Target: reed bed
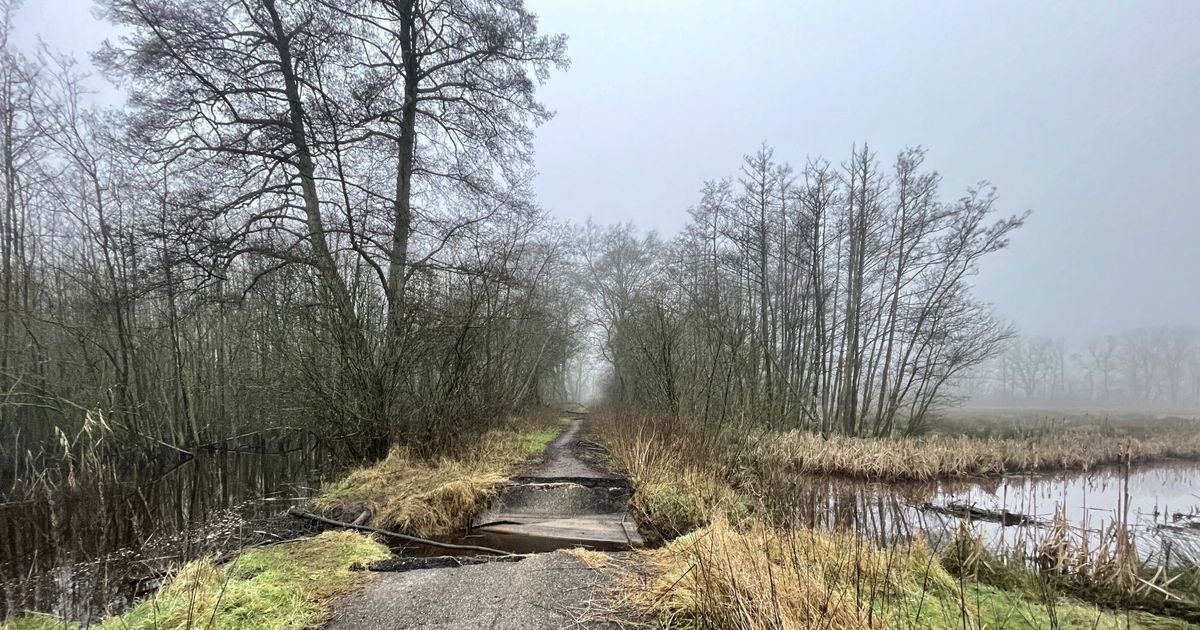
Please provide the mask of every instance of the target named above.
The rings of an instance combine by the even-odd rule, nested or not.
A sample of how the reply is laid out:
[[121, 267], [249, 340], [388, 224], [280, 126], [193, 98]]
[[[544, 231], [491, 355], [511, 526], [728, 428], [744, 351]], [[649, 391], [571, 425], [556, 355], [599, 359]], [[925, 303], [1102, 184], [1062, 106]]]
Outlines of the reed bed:
[[808, 432], [794, 431], [779, 433], [758, 442], [752, 454], [759, 467], [777, 467], [794, 473], [842, 475], [862, 479], [886, 481], [926, 481], [958, 477], [1001, 475], [1022, 472], [1087, 471], [1128, 462], [1135, 464], [1175, 459], [1200, 460], [1200, 424], [1166, 426], [1137, 435], [1116, 433], [1102, 426], [1070, 426], [1024, 438], [982, 438], [958, 435], [899, 438], [863, 438], [834, 435], [827, 437]]
[[670, 542], [662, 548], [638, 553], [633, 563], [617, 568], [612, 598], [619, 609], [638, 611], [659, 628], [758, 630], [860, 629], [871, 628], [927, 628], [967, 630], [1068, 628], [1165, 630], [1190, 627], [1187, 621], [1140, 612], [1107, 610], [1094, 604], [1062, 596], [1029, 574], [1013, 568], [1014, 577], [1007, 587], [997, 587], [947, 571], [938, 557], [919, 542], [886, 548], [872, 547], [853, 532], [771, 527], [751, 518], [736, 526], [718, 516], [707, 527]]
[[629, 604], [652, 613], [665, 626], [744, 629], [857, 628], [885, 627], [898, 615], [903, 615], [903, 607], [926, 592], [947, 596], [958, 591], [954, 581], [919, 544], [885, 551], [873, 548], [851, 533], [821, 533], [807, 529], [773, 529], [753, 520], [738, 528], [719, 517], [708, 527], [674, 541], [662, 549], [643, 553], [643, 573], [626, 575], [624, 587]]
[[452, 454], [430, 458], [422, 457], [405, 447], [394, 447], [382, 461], [354, 470], [339, 480], [325, 485], [310, 504], [314, 511], [338, 520], [355, 521], [365, 512], [368, 516], [365, 524], [424, 537], [441, 536], [466, 527], [471, 519], [508, 479], [516, 465], [541, 453], [562, 427], [556, 417], [537, 414], [529, 417], [511, 419], [505, 427], [485, 432], [471, 443], [461, 446]]

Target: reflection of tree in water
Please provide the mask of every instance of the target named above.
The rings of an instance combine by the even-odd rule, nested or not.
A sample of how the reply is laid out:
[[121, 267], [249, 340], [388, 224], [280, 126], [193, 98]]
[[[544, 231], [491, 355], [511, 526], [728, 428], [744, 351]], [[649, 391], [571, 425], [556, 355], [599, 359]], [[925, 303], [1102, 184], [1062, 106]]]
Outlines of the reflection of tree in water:
[[86, 622], [113, 606], [122, 608], [157, 584], [156, 578], [170, 566], [205, 555], [218, 554], [258, 541], [264, 523], [319, 485], [320, 471], [331, 466], [330, 449], [299, 433], [246, 449], [200, 451], [193, 457], [152, 453], [93, 460], [88, 469], [77, 471], [73, 481], [27, 487], [0, 505], [0, 618], [17, 609], [51, 610], [67, 619]]
[[[1060, 505], [1065, 506], [1068, 527], [1081, 535], [1086, 532], [1096, 539], [1096, 532], [1117, 517], [1118, 501], [1126, 483], [1116, 471], [1110, 469], [1091, 474], [1026, 475], [921, 483], [872, 483], [843, 478], [812, 476], [774, 477], [757, 488], [764, 504], [782, 525], [857, 531], [874, 545], [887, 546], [910, 542], [921, 536], [934, 551], [944, 547], [965, 521], [949, 514], [919, 508], [923, 505], [943, 506], [954, 503], [977, 506], [981, 509], [1027, 515], [1046, 524]], [[1200, 530], [1175, 529], [1159, 527], [1169, 516], [1163, 502], [1169, 497], [1182, 508], [1195, 510], [1200, 501], [1190, 490], [1198, 485], [1200, 469], [1190, 463], [1133, 469], [1129, 483], [1132, 527], [1141, 560], [1153, 563], [1164, 557], [1164, 542], [1179, 553], [1200, 555]], [[988, 545], [998, 550], [1020, 550], [1031, 558], [1047, 529], [1035, 524], [1019, 525], [980, 521], [969, 523]]]

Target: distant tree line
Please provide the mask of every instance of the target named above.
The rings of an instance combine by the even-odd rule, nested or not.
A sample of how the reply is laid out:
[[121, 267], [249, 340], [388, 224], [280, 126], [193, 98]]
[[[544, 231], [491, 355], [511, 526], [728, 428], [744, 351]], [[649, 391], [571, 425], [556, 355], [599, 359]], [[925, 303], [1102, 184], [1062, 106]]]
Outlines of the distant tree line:
[[128, 95], [121, 113], [94, 108], [76, 65], [47, 51], [24, 55], [10, 42], [16, 0], [0, 0], [0, 366], [0, 425], [11, 431], [69, 431], [96, 421], [154, 441], [191, 445], [262, 427], [295, 426], [332, 434], [430, 444], [515, 408], [563, 395], [564, 372], [578, 348], [579, 307], [570, 272], [570, 235], [535, 206], [529, 189], [532, 128], [549, 116], [534, 90], [550, 69], [566, 65], [564, 37], [539, 34], [536, 18], [517, 0], [102, 0], [101, 12], [121, 36], [97, 53], [94, 60]]
[[925, 169], [922, 149], [906, 149], [885, 166], [865, 144], [838, 165], [822, 159], [809, 160], [799, 171], [778, 160], [766, 145], [744, 159], [740, 176], [706, 183], [683, 234], [669, 242], [640, 234], [631, 226], [589, 227], [581, 240], [582, 271], [604, 356], [612, 366], [609, 387], [611, 398], [687, 413], [715, 423], [746, 416], [772, 425], [857, 435], [882, 435], [922, 429], [933, 410], [947, 401], [948, 386], [967, 371], [997, 354], [1014, 332], [971, 295], [970, 279], [982, 258], [1006, 246], [1010, 234], [1022, 224], [1024, 216], [998, 216], [994, 191], [986, 182], [952, 201], [942, 199], [939, 174]]
[[976, 368], [961, 385], [962, 393], [978, 403], [1044, 404], [1051, 403], [1093, 404], [1179, 410], [1200, 408], [1200, 329], [1189, 326], [1152, 326], [1092, 337], [1080, 343], [1070, 343], [1060, 338], [1030, 336], [1014, 339], [1000, 355]]

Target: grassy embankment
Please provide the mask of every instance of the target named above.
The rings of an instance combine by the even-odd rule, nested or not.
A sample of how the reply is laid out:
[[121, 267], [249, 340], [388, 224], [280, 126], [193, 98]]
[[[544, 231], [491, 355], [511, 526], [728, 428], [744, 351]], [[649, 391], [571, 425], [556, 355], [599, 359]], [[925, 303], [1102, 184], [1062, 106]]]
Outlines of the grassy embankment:
[[[368, 536], [349, 531], [324, 533], [318, 536], [246, 551], [221, 567], [206, 559], [186, 565], [152, 596], [128, 612], [109, 618], [94, 627], [101, 630], [136, 629], [171, 630], [189, 628], [305, 628], [318, 626], [329, 616], [333, 599], [362, 585], [371, 574], [352, 570], [351, 565], [389, 556], [387, 547]], [[561, 429], [560, 414], [545, 410], [509, 419], [504, 425], [459, 445], [456, 452], [429, 459], [416, 458], [409, 450], [397, 447], [382, 461], [353, 470], [342, 479], [325, 485], [312, 504], [317, 510], [336, 516], [371, 510], [371, 524], [420, 536], [440, 536], [465, 525], [478, 508], [502, 484], [515, 466], [540, 453]], [[42, 630], [74, 627], [47, 615], [28, 615], [4, 621], [0, 630]]]
[[[329, 616], [331, 600], [360, 586], [371, 577], [368, 572], [350, 570], [352, 565], [386, 557], [389, 553], [386, 547], [368, 537], [352, 532], [327, 532], [317, 536], [247, 551], [220, 567], [207, 560], [190, 563], [173, 576], [168, 584], [130, 611], [107, 619], [92, 628], [103, 630], [143, 629], [170, 630], [192, 628], [304, 628], [317, 626]], [[2, 630], [43, 630], [75, 627], [49, 616], [30, 615], [5, 621]]]
[[418, 457], [405, 447], [394, 447], [384, 460], [354, 470], [340, 480], [324, 485], [311, 504], [314, 511], [339, 520], [353, 521], [364, 512], [370, 513], [366, 524], [407, 534], [425, 537], [441, 536], [465, 528], [470, 520], [508, 479], [515, 466], [543, 452], [547, 445], [562, 430], [561, 415], [550, 410], [542, 410], [509, 419], [503, 427], [487, 431], [469, 443], [460, 445], [456, 451], [431, 458]]
[[[766, 465], [781, 465], [771, 439], [746, 441], [744, 431], [712, 436], [693, 423], [650, 414], [608, 411], [595, 421], [615, 466], [626, 469], [636, 490], [631, 507], [643, 528], [668, 541], [663, 547], [639, 553], [631, 568], [620, 575], [614, 596], [620, 606], [649, 615], [660, 627], [685, 628], [1175, 628], [1192, 627], [1181, 620], [1128, 610], [1108, 610], [1064, 594], [1051, 575], [1030, 572], [1023, 562], [1003, 562], [989, 555], [969, 530], [939, 553], [918, 542], [880, 550], [852, 532], [819, 531], [790, 524], [760, 496], [755, 498], [754, 477]], [[879, 443], [871, 448], [883, 450], [914, 445]]]

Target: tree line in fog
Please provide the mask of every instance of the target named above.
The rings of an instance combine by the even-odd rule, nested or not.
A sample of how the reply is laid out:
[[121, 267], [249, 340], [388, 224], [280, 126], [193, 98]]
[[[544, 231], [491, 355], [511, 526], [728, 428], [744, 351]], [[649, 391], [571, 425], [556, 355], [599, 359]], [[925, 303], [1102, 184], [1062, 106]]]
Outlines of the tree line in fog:
[[919, 147], [883, 157], [863, 144], [839, 162], [813, 158], [794, 168], [765, 146], [745, 158], [740, 174], [705, 183], [683, 232], [667, 241], [626, 226], [572, 228], [551, 220], [537, 205], [530, 187], [532, 132], [550, 115], [534, 94], [551, 69], [566, 66], [564, 37], [544, 34], [520, 1], [476, 0], [431, 3], [409, 0], [103, 0], [101, 14], [120, 34], [93, 57], [128, 100], [118, 112], [95, 107], [78, 66], [48, 50], [22, 55], [11, 42], [14, 0], [1, 0], [3, 62], [0, 66], [0, 242], [0, 425], [33, 434], [108, 426], [153, 443], [200, 444], [263, 427], [305, 428], [379, 444], [396, 441], [433, 447], [515, 410], [577, 393], [590, 341], [607, 362], [606, 398], [700, 417], [715, 424], [737, 419], [832, 433], [883, 435], [923, 429], [933, 410], [952, 401], [950, 386], [1005, 348], [1015, 332], [970, 293], [980, 260], [1003, 248], [1025, 217], [1001, 213], [990, 184], [947, 195]]
[[1200, 408], [1200, 329], [1189, 326], [1157, 326], [1137, 328], [1119, 333], [1094, 336], [1080, 343], [1073, 343], [1061, 338], [1029, 336], [1013, 340], [1000, 355], [976, 368], [961, 385], [961, 393], [978, 403], [1059, 404], [1063, 403], [1108, 405], [1179, 410]]
[[910, 148], [884, 160], [864, 144], [839, 163], [813, 158], [797, 169], [779, 160], [766, 145], [744, 159], [739, 175], [706, 183], [681, 235], [669, 241], [639, 234], [633, 226], [590, 227], [580, 245], [587, 291], [603, 354], [612, 367], [607, 386], [610, 398], [696, 415], [715, 423], [746, 417], [780, 426], [859, 435], [882, 435], [922, 429], [934, 410], [950, 401], [948, 385], [999, 352], [1015, 332], [972, 295], [970, 280], [982, 258], [1002, 248], [1025, 218], [1000, 213], [993, 188], [985, 183], [947, 200], [938, 174], [924, 165], [924, 151]]

